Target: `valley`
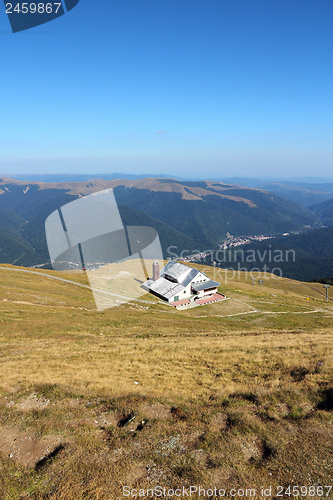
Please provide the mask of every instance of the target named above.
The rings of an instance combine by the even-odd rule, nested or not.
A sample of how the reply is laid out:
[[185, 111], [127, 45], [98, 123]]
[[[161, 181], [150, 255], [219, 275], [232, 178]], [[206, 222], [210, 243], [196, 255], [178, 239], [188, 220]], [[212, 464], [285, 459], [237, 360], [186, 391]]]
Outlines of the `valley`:
[[[243, 187], [237, 185], [210, 181], [183, 181], [161, 177], [161, 178], [115, 179], [108, 180], [96, 179], [85, 182], [66, 182], [56, 183], [28, 182], [2, 178], [0, 182], [0, 262], [22, 265], [50, 267], [44, 225], [46, 218], [56, 209], [80, 197], [106, 189], [113, 189], [123, 224], [153, 227], [158, 232], [165, 258], [192, 254], [205, 251], [214, 252], [222, 244], [229, 246], [252, 242], [265, 238], [278, 237], [286, 233], [292, 234], [306, 231], [310, 239], [312, 231], [323, 226], [320, 217], [323, 212], [318, 209], [315, 214], [309, 210], [283, 198], [260, 189]], [[319, 274], [312, 273], [311, 278], [325, 278], [321, 271], [324, 265], [321, 260], [317, 267]], [[322, 257], [313, 252], [311, 257], [314, 261]], [[306, 275], [297, 275], [298, 279], [307, 279]]]

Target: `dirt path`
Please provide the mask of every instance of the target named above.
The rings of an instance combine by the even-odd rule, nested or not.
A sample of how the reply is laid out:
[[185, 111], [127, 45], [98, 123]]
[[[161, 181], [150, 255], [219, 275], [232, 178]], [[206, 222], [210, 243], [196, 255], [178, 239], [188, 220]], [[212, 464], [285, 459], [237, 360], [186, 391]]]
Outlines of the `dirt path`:
[[38, 275], [70, 284], [84, 288], [85, 288], [91, 291], [94, 291], [123, 300], [123, 303], [127, 303], [128, 301], [132, 302], [132, 301], [149, 304], [153, 302], [144, 300], [136, 299], [116, 294], [102, 290], [90, 287], [91, 286], [81, 284], [73, 281], [47, 274], [35, 271], [31, 271], [24, 269], [13, 269], [5, 267], [0, 266], [0, 270], [3, 270], [16, 272], [20, 272]]

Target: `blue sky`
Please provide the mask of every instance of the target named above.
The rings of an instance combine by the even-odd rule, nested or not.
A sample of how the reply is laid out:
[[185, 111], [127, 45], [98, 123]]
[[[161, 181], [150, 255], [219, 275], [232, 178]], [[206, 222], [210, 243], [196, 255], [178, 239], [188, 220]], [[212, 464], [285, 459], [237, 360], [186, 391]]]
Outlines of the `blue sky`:
[[96, 173], [100, 172], [165, 173], [184, 177], [277, 176], [332, 176], [333, 88], [333, 4], [331, 0], [82, 0], [70, 13], [49, 23], [25, 32], [12, 34], [3, 6], [0, 11], [0, 82], [1, 87], [0, 138], [0, 173]]

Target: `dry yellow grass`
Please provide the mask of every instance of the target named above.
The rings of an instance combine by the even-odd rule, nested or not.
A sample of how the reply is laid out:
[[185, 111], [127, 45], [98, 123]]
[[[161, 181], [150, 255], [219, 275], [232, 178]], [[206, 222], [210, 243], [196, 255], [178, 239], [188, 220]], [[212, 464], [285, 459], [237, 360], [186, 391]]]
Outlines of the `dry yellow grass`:
[[[45, 273], [87, 285], [85, 275], [63, 274], [50, 271], [33, 274], [11, 270], [9, 265], [7, 270], [0, 269], [0, 389], [1, 427], [31, 432], [40, 439], [49, 435], [61, 436], [65, 448], [39, 468], [29, 469], [2, 455], [0, 486], [4, 499], [123, 499], [122, 486], [151, 487], [158, 484], [170, 487], [193, 484], [211, 486], [259, 488], [263, 485], [327, 484], [331, 481], [333, 468], [332, 445], [332, 306], [324, 302], [321, 295], [304, 284], [288, 280], [267, 280], [262, 287], [251, 285], [242, 275], [221, 285], [230, 300], [186, 311], [178, 311], [147, 296], [151, 303], [135, 303], [97, 312], [90, 289], [50, 279]], [[114, 424], [135, 415], [133, 422], [121, 428]], [[23, 409], [27, 402], [39, 400], [39, 406]]]

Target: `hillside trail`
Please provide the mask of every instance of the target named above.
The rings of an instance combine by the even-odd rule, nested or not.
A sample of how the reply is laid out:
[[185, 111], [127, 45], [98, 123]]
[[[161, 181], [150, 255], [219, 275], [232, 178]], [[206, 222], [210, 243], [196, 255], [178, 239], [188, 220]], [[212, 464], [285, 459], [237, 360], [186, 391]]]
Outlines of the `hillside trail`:
[[[333, 311], [326, 309], [315, 309], [308, 311], [263, 311], [237, 299], [231, 299], [244, 304], [252, 308], [251, 311], [247, 311], [226, 315], [205, 315], [195, 316], [200, 318], [213, 317], [231, 317], [256, 313], [261, 314], [307, 314], [324, 313], [329, 316], [333, 316]], [[37, 271], [32, 271], [25, 269], [14, 269], [2, 266], [0, 266], [0, 270], [2, 270], [27, 273], [45, 277], [90, 290], [93, 290], [124, 299], [124, 298], [110, 292], [102, 291], [104, 290], [93, 289], [89, 286], [70, 280], [51, 275], [46, 273], [42, 273]], [[13, 303], [30, 305], [34, 306], [37, 305], [46, 307], [50, 307], [48, 305], [22, 301], [9, 301]], [[152, 301], [136, 299], [130, 299], [133, 302], [153, 305]], [[318, 290], [310, 285], [305, 285], [322, 293], [318, 288]], [[167, 305], [163, 302], [159, 301], [160, 304]], [[8, 301], [8, 299], [4, 299], [1, 301]], [[70, 306], [64, 306], [68, 308], [73, 308]], [[170, 311], [170, 313], [174, 313], [174, 311]], [[126, 304], [126, 301], [122, 302]]]

